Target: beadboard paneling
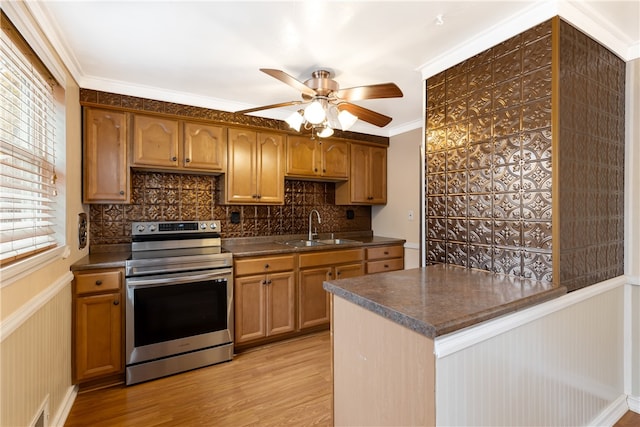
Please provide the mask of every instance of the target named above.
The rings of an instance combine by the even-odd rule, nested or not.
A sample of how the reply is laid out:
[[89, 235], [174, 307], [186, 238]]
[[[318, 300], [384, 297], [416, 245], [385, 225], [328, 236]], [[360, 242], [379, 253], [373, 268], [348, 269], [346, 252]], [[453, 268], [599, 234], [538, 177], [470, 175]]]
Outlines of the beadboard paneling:
[[624, 284], [613, 289], [577, 303], [509, 331], [436, 360], [437, 425], [549, 425], [564, 426], [587, 425], [624, 395], [623, 352]]
[[25, 426], [31, 423], [48, 395], [50, 417], [55, 418], [66, 403], [71, 387], [71, 284], [65, 286], [38, 310], [29, 317], [9, 335], [3, 339], [0, 354], [0, 397], [1, 401], [0, 426]]

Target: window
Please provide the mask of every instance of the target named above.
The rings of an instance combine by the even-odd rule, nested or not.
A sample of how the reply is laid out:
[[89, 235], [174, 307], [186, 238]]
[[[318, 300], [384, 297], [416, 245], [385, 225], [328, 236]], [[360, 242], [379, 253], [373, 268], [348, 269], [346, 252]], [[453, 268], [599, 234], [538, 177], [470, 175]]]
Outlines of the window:
[[0, 265], [4, 265], [57, 246], [54, 218], [56, 190], [55, 154], [56, 138], [56, 109], [53, 87], [56, 83], [48, 74], [42, 72], [43, 66], [32, 52], [25, 49], [26, 45], [3, 13], [0, 48]]

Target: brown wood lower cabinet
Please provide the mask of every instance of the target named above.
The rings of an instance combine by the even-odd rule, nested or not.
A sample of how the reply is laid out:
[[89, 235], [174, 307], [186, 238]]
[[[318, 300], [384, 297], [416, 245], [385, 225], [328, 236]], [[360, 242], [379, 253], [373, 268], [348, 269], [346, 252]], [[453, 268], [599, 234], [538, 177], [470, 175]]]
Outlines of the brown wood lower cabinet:
[[81, 383], [123, 373], [123, 297], [122, 293], [124, 272], [122, 269], [106, 269], [102, 270], [89, 270], [76, 272], [74, 278], [73, 343], [73, 383]]
[[240, 259], [235, 261], [234, 299], [235, 315], [235, 344], [241, 344], [295, 331], [295, 276], [294, 269], [295, 263], [294, 254], [284, 256], [262, 257]]
[[400, 270], [404, 269], [404, 249], [403, 245], [387, 245], [389, 246], [384, 246], [368, 248], [365, 249], [366, 263], [366, 273], [370, 274], [388, 271]]
[[301, 330], [308, 328], [328, 325], [330, 320], [330, 301], [329, 294], [323, 288], [323, 281], [359, 276], [364, 274], [363, 253], [362, 249], [342, 250], [299, 254], [298, 313], [299, 326]]

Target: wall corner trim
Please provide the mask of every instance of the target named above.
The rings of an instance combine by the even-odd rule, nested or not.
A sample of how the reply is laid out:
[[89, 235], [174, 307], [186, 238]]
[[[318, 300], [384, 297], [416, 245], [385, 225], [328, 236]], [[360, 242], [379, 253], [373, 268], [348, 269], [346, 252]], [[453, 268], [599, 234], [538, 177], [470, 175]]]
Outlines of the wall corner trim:
[[78, 384], [70, 387], [65, 395], [63, 400], [60, 405], [53, 417], [50, 420], [49, 425], [54, 426], [64, 426], [70, 412], [77, 396], [78, 392]]
[[74, 274], [69, 271], [53, 281], [52, 284], [26, 303], [13, 313], [12, 313], [5, 319], [0, 322], [0, 343], [14, 332], [35, 313], [58, 294], [62, 289], [71, 284]]

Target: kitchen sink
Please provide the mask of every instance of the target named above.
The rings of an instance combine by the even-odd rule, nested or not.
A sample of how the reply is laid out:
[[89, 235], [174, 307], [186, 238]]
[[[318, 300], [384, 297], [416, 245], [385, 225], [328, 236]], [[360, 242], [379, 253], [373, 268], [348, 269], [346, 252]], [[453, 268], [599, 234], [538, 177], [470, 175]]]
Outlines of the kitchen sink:
[[339, 239], [323, 239], [317, 240], [323, 244], [331, 245], [352, 244], [362, 243], [362, 242], [354, 240], [348, 239], [343, 239], [337, 238]]
[[356, 240], [346, 239], [328, 239], [310, 240], [306, 240], [300, 239], [298, 240], [292, 240], [281, 242], [277, 242], [279, 243], [295, 247], [306, 247], [326, 245], [336, 245], [349, 244], [362, 243]]
[[278, 242], [289, 246], [298, 247], [305, 247], [316, 246], [325, 245], [325, 243], [321, 243], [320, 241], [316, 240], [288, 240], [290, 241]]

